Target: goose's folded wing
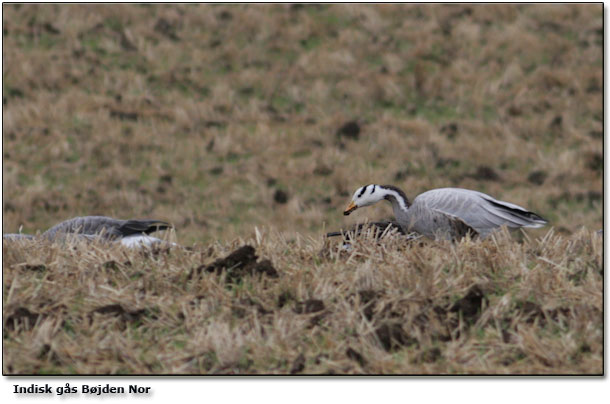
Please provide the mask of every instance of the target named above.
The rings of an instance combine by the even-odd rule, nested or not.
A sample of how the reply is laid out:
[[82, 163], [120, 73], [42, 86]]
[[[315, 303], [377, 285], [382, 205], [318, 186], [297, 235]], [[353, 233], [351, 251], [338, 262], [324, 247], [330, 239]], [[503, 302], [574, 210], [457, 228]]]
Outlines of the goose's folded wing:
[[540, 227], [547, 223], [542, 217], [517, 205], [497, 200], [485, 194], [479, 192], [461, 189], [448, 188], [425, 193], [416, 198], [424, 197], [419, 202], [436, 211], [458, 218], [481, 234], [485, 234], [503, 225], [510, 227]]

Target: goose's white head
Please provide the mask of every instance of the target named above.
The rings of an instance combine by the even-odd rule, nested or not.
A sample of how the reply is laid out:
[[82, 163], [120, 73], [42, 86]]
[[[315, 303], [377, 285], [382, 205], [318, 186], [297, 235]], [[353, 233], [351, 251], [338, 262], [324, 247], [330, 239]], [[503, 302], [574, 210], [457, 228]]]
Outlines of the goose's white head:
[[371, 184], [358, 188], [355, 192], [350, 203], [344, 211], [344, 215], [348, 215], [355, 210], [360, 207], [368, 206], [380, 201], [384, 199], [386, 194], [383, 190], [382, 186], [374, 184]]

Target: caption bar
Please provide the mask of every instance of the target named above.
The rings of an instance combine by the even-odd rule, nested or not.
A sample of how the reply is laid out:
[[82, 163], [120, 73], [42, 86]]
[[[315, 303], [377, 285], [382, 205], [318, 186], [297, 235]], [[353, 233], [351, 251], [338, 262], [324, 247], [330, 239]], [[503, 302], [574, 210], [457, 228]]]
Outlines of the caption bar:
[[132, 394], [151, 394], [151, 387], [134, 385], [129, 385], [127, 389], [123, 386], [99, 385], [94, 386], [83, 384], [85, 385], [80, 386], [80, 392], [78, 386], [71, 386], [68, 382], [63, 386], [53, 387], [48, 384], [40, 385], [36, 384], [32, 384], [28, 386], [24, 386], [15, 384], [13, 392], [15, 394], [45, 394], [50, 395], [54, 394], [58, 395], [71, 394], [101, 395]]

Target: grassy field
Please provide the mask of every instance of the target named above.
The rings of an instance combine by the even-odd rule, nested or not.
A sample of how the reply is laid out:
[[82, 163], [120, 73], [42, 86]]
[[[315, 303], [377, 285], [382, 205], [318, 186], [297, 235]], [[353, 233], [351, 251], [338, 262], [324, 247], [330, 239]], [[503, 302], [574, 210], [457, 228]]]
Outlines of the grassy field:
[[[603, 345], [603, 240], [593, 232], [603, 227], [603, 5], [3, 5], [3, 232], [36, 233], [72, 216], [100, 214], [122, 218], [152, 218], [172, 222], [177, 230], [169, 236], [186, 247], [147, 253], [109, 249], [102, 245], [49, 245], [39, 242], [3, 244], [3, 373], [601, 373]], [[370, 183], [395, 184], [412, 197], [434, 187], [455, 186], [479, 190], [531, 209], [551, 221], [546, 228], [478, 242], [467, 240], [454, 244], [426, 241], [408, 244], [391, 235], [380, 245], [366, 236], [348, 252], [341, 251], [340, 240], [324, 240], [323, 233], [362, 221], [390, 217], [390, 206], [382, 203], [345, 217], [341, 214], [356, 187]], [[243, 245], [252, 245], [259, 260], [241, 268], [209, 267]]]

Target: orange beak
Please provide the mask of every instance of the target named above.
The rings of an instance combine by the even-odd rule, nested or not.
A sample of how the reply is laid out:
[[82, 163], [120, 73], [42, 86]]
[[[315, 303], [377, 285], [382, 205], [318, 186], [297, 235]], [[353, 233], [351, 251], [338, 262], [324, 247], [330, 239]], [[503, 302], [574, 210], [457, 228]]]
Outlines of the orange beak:
[[356, 204], [352, 201], [350, 203], [344, 211], [344, 215], [348, 215], [352, 212], [357, 209], [357, 208]]

